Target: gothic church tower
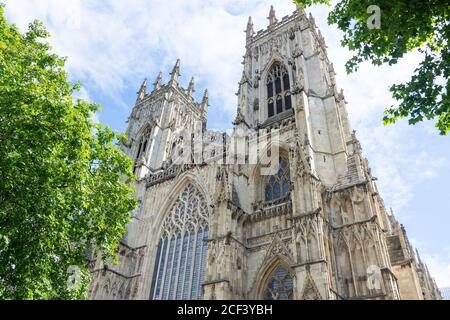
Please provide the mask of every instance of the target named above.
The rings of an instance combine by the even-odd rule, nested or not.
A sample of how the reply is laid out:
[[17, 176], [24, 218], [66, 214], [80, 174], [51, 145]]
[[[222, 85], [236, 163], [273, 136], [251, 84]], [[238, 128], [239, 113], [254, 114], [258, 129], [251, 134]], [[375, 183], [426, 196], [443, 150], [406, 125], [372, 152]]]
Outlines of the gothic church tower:
[[[156, 79], [151, 93], [147, 93], [147, 80], [142, 85], [126, 131], [129, 138], [122, 150], [134, 160], [139, 208], [134, 212], [127, 234], [121, 242], [118, 265], [105, 264], [95, 259], [91, 261], [93, 279], [90, 294], [91, 299], [372, 299], [431, 298], [436, 286], [424, 267], [418, 268], [422, 263], [411, 263], [407, 273], [398, 265], [405, 260], [398, 259], [392, 262], [395, 252], [410, 245], [407, 241], [397, 243], [395, 239], [407, 236], [393, 224], [394, 218], [387, 213], [355, 134], [350, 128], [343, 91], [337, 88], [333, 64], [328, 60], [324, 38], [317, 29], [313, 18], [300, 9], [279, 20], [271, 6], [266, 29], [256, 32], [250, 17], [246, 30], [246, 43], [242, 77], [239, 83], [237, 112], [232, 135], [207, 130], [208, 94], [206, 90], [202, 102], [193, 101], [194, 79], [185, 90], [179, 85], [180, 61], [175, 64], [169, 83], [163, 85], [161, 73]], [[276, 158], [276, 170], [270, 174], [265, 173], [266, 165], [253, 155], [255, 142], [263, 139], [268, 142], [265, 147], [257, 148], [258, 153]], [[236, 141], [245, 132], [241, 153], [235, 149]], [[415, 285], [409, 286], [409, 278], [416, 279]]]

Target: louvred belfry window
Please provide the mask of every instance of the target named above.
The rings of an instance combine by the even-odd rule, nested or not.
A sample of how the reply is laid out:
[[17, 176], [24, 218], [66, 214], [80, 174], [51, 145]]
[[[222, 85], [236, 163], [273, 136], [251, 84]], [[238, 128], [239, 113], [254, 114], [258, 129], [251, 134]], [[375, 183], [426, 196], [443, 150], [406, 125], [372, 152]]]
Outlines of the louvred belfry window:
[[279, 63], [275, 63], [270, 70], [268, 74], [266, 83], [267, 89], [267, 96], [268, 118], [273, 117], [273, 116], [288, 110], [292, 108], [292, 99], [290, 89], [290, 84], [289, 75], [287, 70], [284, 65]]
[[161, 235], [157, 249], [155, 265], [153, 275], [150, 299], [159, 300], [193, 300], [200, 299], [202, 295], [202, 282], [204, 281], [208, 233], [208, 212], [206, 202], [202, 194], [190, 183], [180, 195], [172, 207], [169, 213], [162, 224]]

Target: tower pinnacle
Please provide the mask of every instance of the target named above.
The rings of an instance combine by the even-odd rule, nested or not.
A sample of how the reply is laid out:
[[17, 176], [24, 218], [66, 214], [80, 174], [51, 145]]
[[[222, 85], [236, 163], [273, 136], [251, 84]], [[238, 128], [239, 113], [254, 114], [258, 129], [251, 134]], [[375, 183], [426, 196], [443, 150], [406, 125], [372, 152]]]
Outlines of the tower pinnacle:
[[275, 12], [273, 5], [272, 4], [270, 8], [269, 17], [267, 18], [269, 21], [269, 27], [270, 27], [274, 26], [277, 22], [278, 21], [276, 17]]
[[138, 96], [137, 101], [139, 101], [143, 99], [144, 98], [147, 91], [147, 79], [144, 79], [143, 83], [142, 83], [140, 88], [138, 92], [137, 91]]
[[250, 15], [249, 17], [246, 30], [245, 33], [246, 31], [246, 36], [247, 40], [251, 39], [254, 33], [254, 31], [252, 19]]
[[162, 72], [159, 72], [159, 73], [154, 83], [153, 82], [154, 88], [154, 90], [157, 90], [161, 88], [162, 74]]
[[192, 96], [195, 91], [194, 86], [195, 82], [194, 84], [194, 77], [192, 77], [189, 84], [187, 92], [189, 96]]
[[202, 103], [202, 108], [205, 109], [205, 108], [207, 109], [209, 104], [208, 89], [205, 89], [203, 98]]
[[170, 72], [171, 77], [170, 81], [170, 85], [176, 85], [178, 84], [178, 80], [180, 76], [180, 59], [177, 59], [176, 63], [171, 73]]

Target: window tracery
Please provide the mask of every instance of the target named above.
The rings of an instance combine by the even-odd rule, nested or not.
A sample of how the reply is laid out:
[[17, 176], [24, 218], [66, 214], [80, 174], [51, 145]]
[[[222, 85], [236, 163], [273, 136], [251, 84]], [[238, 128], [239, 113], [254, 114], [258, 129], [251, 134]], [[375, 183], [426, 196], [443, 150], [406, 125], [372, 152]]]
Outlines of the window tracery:
[[279, 168], [277, 174], [270, 176], [266, 176], [264, 183], [264, 197], [266, 202], [269, 202], [284, 198], [288, 196], [290, 192], [290, 172], [288, 160], [280, 157], [279, 164]]
[[282, 266], [278, 266], [273, 275], [271, 279], [268, 283], [265, 290], [264, 295], [264, 299], [269, 300], [293, 300], [293, 279], [291, 275], [287, 269]]
[[273, 116], [288, 110], [292, 108], [292, 101], [290, 89], [290, 84], [289, 75], [287, 70], [284, 65], [279, 63], [275, 63], [272, 67], [268, 74], [266, 82], [267, 91], [267, 95], [268, 117], [273, 117]]
[[157, 300], [169, 300], [188, 299], [193, 300], [201, 298], [201, 285], [204, 280], [206, 261], [207, 242], [208, 236], [208, 212], [206, 202], [202, 194], [190, 183], [181, 193], [162, 224], [161, 235], [157, 249], [156, 258], [153, 276], [151, 294], [150, 298]]

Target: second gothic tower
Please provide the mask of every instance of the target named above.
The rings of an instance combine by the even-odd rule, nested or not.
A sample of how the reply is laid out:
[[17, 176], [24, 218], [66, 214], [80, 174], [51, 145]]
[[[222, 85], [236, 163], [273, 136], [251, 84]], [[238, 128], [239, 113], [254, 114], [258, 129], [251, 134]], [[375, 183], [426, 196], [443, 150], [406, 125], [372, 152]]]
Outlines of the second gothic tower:
[[201, 135], [206, 128], [208, 108], [208, 93], [206, 89], [202, 101], [196, 102], [193, 95], [195, 88], [194, 77], [190, 82], [187, 89], [183, 88], [179, 82], [180, 74], [180, 60], [177, 60], [170, 75], [170, 79], [167, 84], [163, 84], [162, 73], [158, 75], [150, 92], [148, 92], [148, 83], [145, 79], [138, 92], [137, 100], [129, 119], [126, 133], [129, 137], [129, 141], [125, 144], [123, 149], [134, 161], [134, 172], [139, 179], [144, 178], [147, 174], [159, 171], [173, 159], [175, 152], [182, 153], [184, 143], [183, 137], [194, 134]]

